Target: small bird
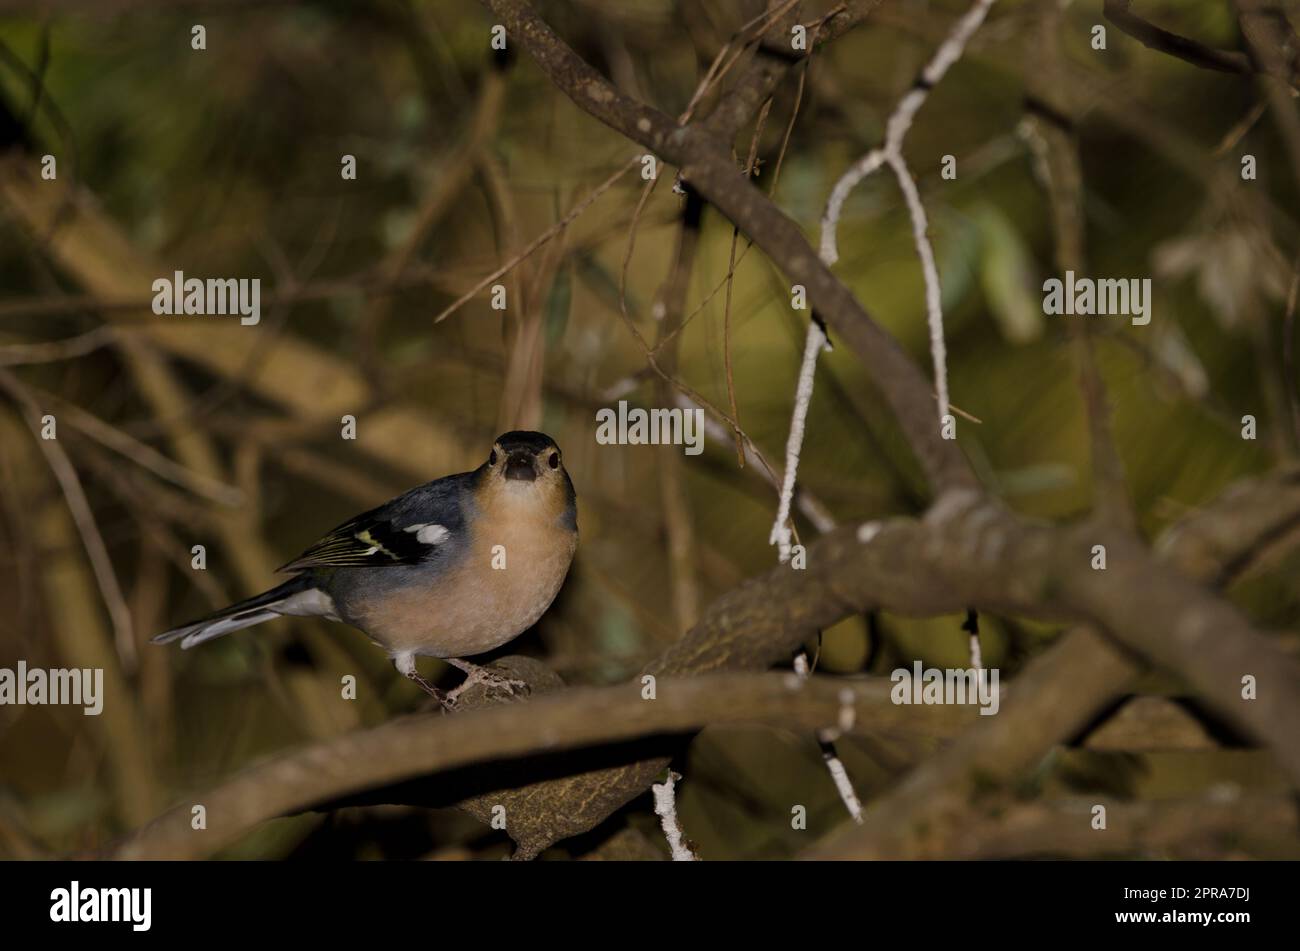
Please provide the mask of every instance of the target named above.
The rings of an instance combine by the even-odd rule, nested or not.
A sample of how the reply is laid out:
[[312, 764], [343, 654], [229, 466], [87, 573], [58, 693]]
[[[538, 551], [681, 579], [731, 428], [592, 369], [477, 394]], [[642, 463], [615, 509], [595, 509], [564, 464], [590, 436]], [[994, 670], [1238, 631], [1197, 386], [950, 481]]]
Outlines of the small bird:
[[[450, 710], [461, 692], [476, 682], [513, 691], [528, 686], [463, 659], [504, 645], [534, 624], [549, 607], [563, 584], [577, 546], [576, 494], [555, 441], [541, 432], [511, 431], [497, 438], [486, 461], [473, 471], [446, 476], [417, 487], [340, 525], [279, 570], [295, 576], [281, 585], [201, 619], [155, 636], [154, 644], [180, 640], [183, 649], [280, 616], [317, 616], [353, 625], [386, 650], [396, 668]], [[415, 656], [436, 656], [466, 673], [466, 681], [448, 694], [438, 689], [417, 673]]]

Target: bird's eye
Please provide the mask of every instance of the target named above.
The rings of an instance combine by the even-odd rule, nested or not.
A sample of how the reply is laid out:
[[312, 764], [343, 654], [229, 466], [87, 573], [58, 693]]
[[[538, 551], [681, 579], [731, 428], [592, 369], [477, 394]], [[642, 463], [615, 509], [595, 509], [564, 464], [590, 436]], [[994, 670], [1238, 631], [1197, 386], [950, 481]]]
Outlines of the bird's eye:
[[496, 465], [498, 456], [495, 449], [493, 449], [490, 454], [489, 461], [489, 465]]
[[559, 468], [559, 457], [558, 453], [552, 453], [549, 457], [548, 461], [550, 468], [555, 469]]

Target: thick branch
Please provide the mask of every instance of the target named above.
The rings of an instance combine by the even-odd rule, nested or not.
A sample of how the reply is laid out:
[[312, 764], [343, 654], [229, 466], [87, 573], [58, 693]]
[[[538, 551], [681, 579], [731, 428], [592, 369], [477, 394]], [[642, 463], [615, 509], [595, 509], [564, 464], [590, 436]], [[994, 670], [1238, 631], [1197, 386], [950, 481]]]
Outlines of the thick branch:
[[[1008, 784], [1039, 760], [1052, 746], [1072, 736], [1131, 689], [1142, 668], [1136, 659], [1087, 628], [1078, 628], [1032, 662], [1017, 680], [1017, 688], [997, 717], [976, 724], [939, 756], [923, 764], [871, 809], [865, 826], [848, 830], [819, 845], [809, 854], [819, 858], [890, 858], [941, 851], [954, 832], [968, 825], [978, 794], [993, 784]], [[1249, 567], [1259, 552], [1291, 534], [1300, 521], [1300, 470], [1292, 470], [1237, 484], [1163, 534], [1158, 546], [1162, 559], [1197, 581], [1223, 587]]]
[[522, 703], [502, 705], [455, 716], [432, 714], [409, 716], [369, 730], [351, 733], [250, 767], [195, 800], [206, 806], [207, 829], [191, 829], [191, 802], [182, 803], [121, 844], [114, 857], [128, 859], [195, 859], [220, 849], [257, 824], [283, 814], [302, 811], [323, 800], [383, 784], [474, 763], [545, 751], [557, 751], [651, 735], [692, 732], [710, 724], [758, 723], [800, 731], [843, 726], [842, 711], [847, 705], [859, 730], [923, 735], [948, 729], [954, 721], [978, 715], [975, 708], [934, 707], [910, 708], [893, 705], [888, 681], [801, 680], [789, 674], [730, 675], [658, 681], [656, 700], [642, 700], [640, 682], [604, 688], [574, 688]]

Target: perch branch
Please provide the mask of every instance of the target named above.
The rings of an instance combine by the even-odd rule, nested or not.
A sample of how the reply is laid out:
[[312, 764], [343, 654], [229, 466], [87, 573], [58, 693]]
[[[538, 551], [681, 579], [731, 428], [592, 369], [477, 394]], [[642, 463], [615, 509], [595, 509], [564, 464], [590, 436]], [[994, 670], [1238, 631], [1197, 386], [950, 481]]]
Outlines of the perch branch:
[[[538, 752], [569, 749], [649, 735], [695, 731], [709, 724], [761, 723], [781, 728], [814, 730], [839, 722], [843, 688], [851, 689], [855, 720], [865, 730], [928, 734], [927, 723], [941, 730], [959, 717], [968, 721], [975, 711], [949, 707], [901, 708], [889, 701], [890, 684], [882, 680], [847, 682], [816, 679], [805, 682], [783, 674], [724, 674], [708, 677], [659, 681], [655, 701], [642, 700], [639, 684], [565, 690], [522, 703], [499, 705], [461, 715], [424, 714], [405, 717], [372, 729], [347, 734], [247, 768], [217, 787], [175, 807], [119, 845], [114, 857], [126, 859], [197, 858], [224, 847], [257, 824], [282, 814], [300, 811], [329, 798], [386, 783], [475, 763]], [[206, 806], [208, 829], [197, 832], [190, 825], [192, 802]]]

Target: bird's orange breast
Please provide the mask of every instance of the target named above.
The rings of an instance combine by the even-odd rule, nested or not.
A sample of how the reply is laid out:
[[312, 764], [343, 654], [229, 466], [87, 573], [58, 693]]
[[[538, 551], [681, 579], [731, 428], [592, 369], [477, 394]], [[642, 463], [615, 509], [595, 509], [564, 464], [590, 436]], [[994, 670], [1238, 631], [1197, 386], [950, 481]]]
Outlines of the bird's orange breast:
[[487, 505], [473, 521], [470, 545], [455, 565], [428, 583], [404, 587], [368, 604], [360, 605], [354, 623], [391, 652], [408, 652], [444, 658], [470, 656], [495, 649], [513, 639], [535, 623], [552, 603], [565, 579], [577, 546], [577, 532], [565, 527], [550, 507], [502, 505]]

